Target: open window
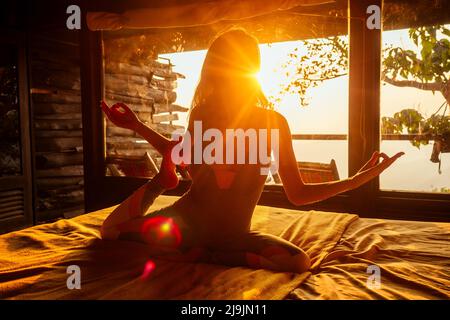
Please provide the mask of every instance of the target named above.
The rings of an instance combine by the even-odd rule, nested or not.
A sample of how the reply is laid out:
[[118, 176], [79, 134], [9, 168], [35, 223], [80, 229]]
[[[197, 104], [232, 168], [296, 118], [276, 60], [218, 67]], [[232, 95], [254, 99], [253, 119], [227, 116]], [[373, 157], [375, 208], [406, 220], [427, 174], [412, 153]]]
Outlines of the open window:
[[[308, 7], [303, 7], [290, 11], [230, 22], [221, 22], [210, 25], [164, 29], [155, 28], [111, 31], [104, 31], [102, 37], [103, 57], [103, 87], [105, 100], [110, 104], [121, 101], [127, 104], [139, 115], [140, 119], [168, 137], [173, 131], [187, 126], [188, 114], [207, 48], [217, 34], [231, 28], [243, 28], [258, 38], [261, 52], [261, 71], [258, 76], [263, 89], [273, 108], [285, 116], [289, 123], [300, 170], [307, 182], [320, 182], [348, 177], [348, 149], [347, 138], [348, 116], [348, 45], [337, 51], [333, 44], [344, 44], [348, 42], [347, 29], [347, 4], [341, 1], [337, 3]], [[105, 135], [105, 176], [113, 177], [151, 178], [158, 170], [161, 157], [148, 143], [131, 131], [119, 128], [106, 119], [104, 123]], [[339, 67], [334, 70], [321, 70], [322, 61], [327, 55], [339, 61]], [[275, 174], [267, 178], [268, 186], [280, 186], [280, 178]], [[323, 81], [324, 72], [333, 73], [328, 81]], [[303, 69], [309, 70], [305, 79]], [[306, 55], [310, 57], [305, 61], [301, 58]]]
[[[94, 32], [84, 29], [81, 42], [84, 53], [82, 76], [83, 98], [83, 112], [90, 114], [83, 122], [85, 152], [90, 156], [85, 160], [87, 186], [86, 201], [88, 209], [112, 204], [111, 196], [116, 204], [135, 188], [158, 171], [160, 156], [141, 138], [106, 121], [97, 107], [99, 99], [105, 98], [109, 103], [123, 101], [139, 113], [139, 117], [161, 133], [170, 136], [171, 131], [186, 127], [188, 112], [204, 57], [209, 44], [216, 34], [232, 27], [242, 27], [257, 37], [261, 43], [262, 69], [259, 76], [263, 88], [276, 110], [283, 114], [289, 122], [300, 172], [307, 182], [320, 182], [346, 178], [356, 173], [375, 150], [381, 150], [389, 154], [405, 148], [408, 155], [401, 160], [417, 162], [400, 164], [362, 188], [315, 205], [310, 208], [324, 208], [336, 211], [353, 211], [366, 216], [386, 216], [403, 218], [424, 216], [419, 212], [427, 208], [434, 212], [426, 218], [448, 217], [448, 179], [438, 175], [437, 165], [429, 163], [435, 171], [423, 174], [433, 176], [434, 186], [424, 186], [420, 179], [412, 177], [412, 169], [432, 155], [437, 159], [432, 144], [421, 148], [420, 155], [412, 143], [418, 139], [418, 132], [399, 132], [389, 127], [389, 118], [402, 109], [426, 100], [428, 96], [417, 100], [401, 87], [386, 83], [386, 54], [389, 46], [405, 47], [401, 37], [409, 37], [408, 28], [424, 26], [445, 25], [450, 19], [440, 3], [429, 6], [425, 0], [412, 3], [393, 0], [388, 1], [318, 1], [308, 7], [299, 5], [285, 10], [274, 10], [265, 13], [186, 25], [171, 25], [157, 26], [158, 22], [129, 26], [123, 12], [143, 5], [134, 1], [128, 6], [96, 8], [91, 11], [110, 11], [112, 16], [100, 15], [90, 21], [90, 27], [95, 26], [99, 31], [105, 21], [107, 29], [117, 29], [117, 24], [124, 24], [121, 30]], [[290, 206], [276, 175], [270, 175], [260, 203], [286, 207]], [[380, 27], [369, 28], [367, 23], [369, 5], [384, 9], [390, 16], [382, 15]], [[440, 135], [441, 143], [440, 156], [441, 170], [445, 175], [446, 147], [444, 136]], [[187, 189], [188, 183], [182, 183], [175, 194], [181, 194]], [[145, 7], [141, 13], [158, 9], [165, 6], [155, 6], [151, 8]], [[412, 15], [404, 16], [403, 10], [410, 10]], [[108, 199], [96, 190], [109, 194]]]

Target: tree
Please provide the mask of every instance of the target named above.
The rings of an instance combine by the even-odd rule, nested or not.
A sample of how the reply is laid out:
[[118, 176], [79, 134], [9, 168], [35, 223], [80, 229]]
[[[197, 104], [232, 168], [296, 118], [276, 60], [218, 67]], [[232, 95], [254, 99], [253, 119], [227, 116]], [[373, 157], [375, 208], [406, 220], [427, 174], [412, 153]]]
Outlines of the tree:
[[[391, 117], [382, 117], [382, 132], [386, 134], [400, 134], [406, 132], [410, 134], [420, 134], [420, 137], [410, 142], [419, 148], [421, 144], [428, 144], [429, 138], [444, 142], [444, 151], [448, 149], [450, 144], [450, 116], [446, 115], [450, 101], [450, 29], [443, 25], [409, 28], [409, 37], [417, 48], [417, 52], [396, 47], [389, 47], [383, 50], [382, 73], [382, 81], [398, 87], [410, 87], [433, 92], [438, 92], [444, 97], [444, 103], [438, 108], [437, 112], [427, 119], [415, 109], [409, 108], [396, 113]], [[341, 36], [302, 41], [307, 54], [301, 54], [298, 49], [291, 53], [285, 68], [294, 67], [295, 71], [288, 84], [282, 88], [282, 92], [299, 93], [300, 103], [303, 107], [308, 104], [307, 93], [309, 88], [318, 86], [323, 81], [343, 76], [348, 74], [348, 38]]]
[[[404, 50], [401, 48], [387, 48], [383, 63], [383, 68], [382, 80], [395, 86], [402, 87], [411, 87], [427, 91], [440, 92], [443, 96], [447, 104], [450, 104], [450, 84], [449, 80], [450, 72], [450, 29], [443, 25], [437, 26], [415, 28], [409, 29], [409, 36], [415, 45], [419, 49], [420, 57], [413, 50]], [[442, 34], [442, 38], [438, 40], [438, 34]]]

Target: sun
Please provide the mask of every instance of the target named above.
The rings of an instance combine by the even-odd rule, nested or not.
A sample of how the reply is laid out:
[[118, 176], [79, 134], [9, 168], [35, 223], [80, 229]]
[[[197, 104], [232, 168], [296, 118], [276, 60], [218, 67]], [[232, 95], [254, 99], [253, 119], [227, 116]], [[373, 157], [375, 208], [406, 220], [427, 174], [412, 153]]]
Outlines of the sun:
[[293, 70], [291, 70], [292, 66], [288, 66], [286, 63], [289, 58], [289, 55], [291, 51], [298, 47], [298, 42], [284, 42], [286, 43], [268, 44], [260, 44], [261, 60], [261, 67], [259, 72], [255, 75], [261, 86], [261, 89], [269, 100], [274, 101], [282, 98], [284, 89], [292, 79]]

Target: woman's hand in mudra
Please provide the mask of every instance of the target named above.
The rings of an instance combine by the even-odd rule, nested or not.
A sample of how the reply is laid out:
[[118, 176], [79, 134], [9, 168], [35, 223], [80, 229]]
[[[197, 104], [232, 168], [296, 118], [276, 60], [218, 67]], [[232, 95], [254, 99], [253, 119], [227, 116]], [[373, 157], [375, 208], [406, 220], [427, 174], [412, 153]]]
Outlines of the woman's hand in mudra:
[[[391, 157], [387, 156], [385, 153], [381, 153], [377, 151], [375, 151], [372, 156], [369, 160], [358, 172], [358, 174], [366, 174], [374, 178], [379, 175], [385, 170], [389, 167], [399, 158], [404, 155], [404, 152], [399, 152]], [[383, 160], [379, 163], [380, 158]]]
[[111, 122], [115, 124], [116, 126], [132, 130], [136, 130], [136, 129], [140, 123], [140, 121], [137, 116], [128, 106], [123, 103], [118, 103], [114, 104], [111, 108], [103, 101], [101, 103], [101, 107], [103, 111]]

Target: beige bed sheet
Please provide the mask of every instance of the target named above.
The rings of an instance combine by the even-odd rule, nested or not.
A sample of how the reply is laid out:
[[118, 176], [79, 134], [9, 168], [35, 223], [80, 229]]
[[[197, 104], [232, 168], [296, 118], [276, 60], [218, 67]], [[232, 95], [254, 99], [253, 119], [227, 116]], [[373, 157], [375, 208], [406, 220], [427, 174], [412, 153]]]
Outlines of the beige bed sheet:
[[[417, 222], [358, 218], [349, 226], [336, 246], [322, 261], [320, 267], [297, 288], [290, 293], [287, 298], [292, 299], [450, 299], [450, 223]], [[373, 282], [378, 279], [372, 270], [367, 271], [369, 266], [376, 266], [371, 268], [379, 268], [379, 282]]]
[[[108, 208], [71, 219], [66, 219], [6, 234], [0, 236], [0, 298], [9, 299], [283, 299], [311, 275], [309, 271], [302, 274], [276, 272], [239, 267], [233, 268], [219, 265], [169, 262], [151, 257], [145, 244], [128, 241], [103, 241], [99, 239], [99, 226], [113, 208]], [[358, 219], [356, 215], [308, 211], [306, 212], [258, 206], [255, 210], [251, 228], [280, 236], [298, 245], [307, 251], [312, 258], [313, 268], [318, 268], [323, 260], [333, 249], [341, 238], [344, 231], [352, 222]], [[71, 265], [78, 265], [81, 270], [81, 289], [68, 290], [66, 283], [68, 277], [67, 268]], [[162, 196], [158, 198], [152, 209], [164, 207], [175, 201], [175, 197]], [[154, 270], [146, 280], [141, 277], [145, 265], [148, 260], [152, 260], [156, 266]]]

